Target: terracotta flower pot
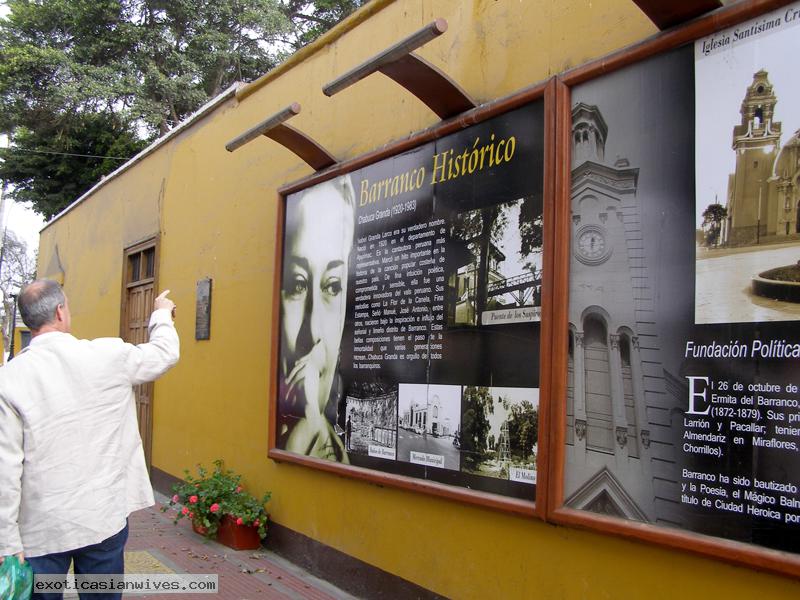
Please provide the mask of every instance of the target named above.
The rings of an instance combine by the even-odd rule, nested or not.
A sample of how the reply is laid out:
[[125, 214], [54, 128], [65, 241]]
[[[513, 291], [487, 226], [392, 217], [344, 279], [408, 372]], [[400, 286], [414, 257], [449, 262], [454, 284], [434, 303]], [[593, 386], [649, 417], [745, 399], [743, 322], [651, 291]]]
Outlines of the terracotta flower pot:
[[261, 542], [258, 532], [258, 527], [245, 525], [237, 525], [235, 519], [229, 515], [225, 515], [221, 520], [217, 534], [217, 541], [235, 550], [251, 550], [260, 548]]
[[192, 520], [192, 528], [194, 532], [199, 534], [205, 536], [208, 530], [205, 526], [201, 525], [199, 521], [197, 520]]

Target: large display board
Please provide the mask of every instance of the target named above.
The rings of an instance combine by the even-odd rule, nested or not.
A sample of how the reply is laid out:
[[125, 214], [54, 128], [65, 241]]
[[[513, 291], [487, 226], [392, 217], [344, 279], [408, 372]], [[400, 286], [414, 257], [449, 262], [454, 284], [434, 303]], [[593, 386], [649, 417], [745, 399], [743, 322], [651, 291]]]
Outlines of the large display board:
[[800, 2], [703, 37], [692, 44], [662, 53], [571, 88], [571, 221], [570, 294], [563, 502], [569, 508], [685, 530], [793, 553], [800, 552], [800, 272], [800, 93], [794, 61], [800, 49]]
[[273, 405], [270, 457], [536, 516], [561, 524], [586, 526], [795, 575], [800, 574], [800, 386], [796, 373], [800, 351], [800, 90], [791, 70], [800, 45], [800, 2], [753, 0], [736, 4], [622, 52], [585, 65], [426, 132], [287, 189], [282, 198], [278, 363]]
[[533, 501], [537, 478], [541, 293], [543, 262], [543, 179], [544, 129], [542, 99], [456, 132], [293, 193], [286, 196], [280, 299], [280, 337], [274, 446], [290, 453], [392, 474]]

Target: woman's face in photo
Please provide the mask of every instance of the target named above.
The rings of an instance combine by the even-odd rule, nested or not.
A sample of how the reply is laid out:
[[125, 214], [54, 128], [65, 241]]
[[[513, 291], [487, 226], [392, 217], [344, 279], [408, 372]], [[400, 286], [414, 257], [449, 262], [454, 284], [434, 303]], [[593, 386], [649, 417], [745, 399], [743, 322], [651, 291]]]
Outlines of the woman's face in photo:
[[338, 359], [345, 314], [349, 254], [352, 246], [354, 212], [333, 186], [323, 184], [307, 193], [298, 201], [287, 207], [288, 215], [281, 296], [282, 314], [283, 353], [288, 362], [287, 368], [291, 370], [298, 359], [308, 356], [310, 365], [319, 370], [319, 401], [321, 409], [328, 400]]

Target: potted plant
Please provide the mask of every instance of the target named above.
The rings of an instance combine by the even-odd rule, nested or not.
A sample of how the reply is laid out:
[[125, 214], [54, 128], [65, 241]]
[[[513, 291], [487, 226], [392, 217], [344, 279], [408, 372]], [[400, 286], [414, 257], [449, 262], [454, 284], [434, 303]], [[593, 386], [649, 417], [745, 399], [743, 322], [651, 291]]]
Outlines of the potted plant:
[[264, 507], [271, 497], [271, 493], [266, 493], [260, 500], [238, 487], [234, 494], [223, 502], [221, 509], [223, 513], [217, 535], [218, 541], [236, 550], [249, 549], [257, 549], [260, 545], [261, 541], [266, 535], [268, 515]]
[[268, 514], [263, 506], [269, 501], [271, 494], [266, 492], [260, 500], [244, 490], [241, 484], [241, 476], [223, 467], [223, 461], [218, 459], [214, 463], [214, 469], [210, 472], [199, 464], [197, 478], [186, 469], [184, 481], [173, 486], [173, 495], [168, 505], [162, 508], [163, 512], [173, 507], [177, 512], [173, 523], [183, 518], [189, 518], [195, 531], [209, 538], [215, 539], [235, 549], [257, 549], [260, 545], [260, 540], [266, 536]]

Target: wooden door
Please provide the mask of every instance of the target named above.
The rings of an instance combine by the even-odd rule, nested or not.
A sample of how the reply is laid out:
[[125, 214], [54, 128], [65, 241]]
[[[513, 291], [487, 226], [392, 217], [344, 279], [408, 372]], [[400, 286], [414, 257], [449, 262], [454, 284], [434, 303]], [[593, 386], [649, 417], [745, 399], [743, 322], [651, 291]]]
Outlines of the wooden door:
[[[125, 264], [122, 304], [121, 336], [125, 341], [135, 344], [148, 342], [148, 325], [155, 294], [156, 264], [156, 244], [154, 239], [125, 250], [124, 260]], [[152, 422], [153, 382], [134, 386], [134, 391], [139, 429], [143, 444], [147, 468], [150, 469], [152, 450]]]

